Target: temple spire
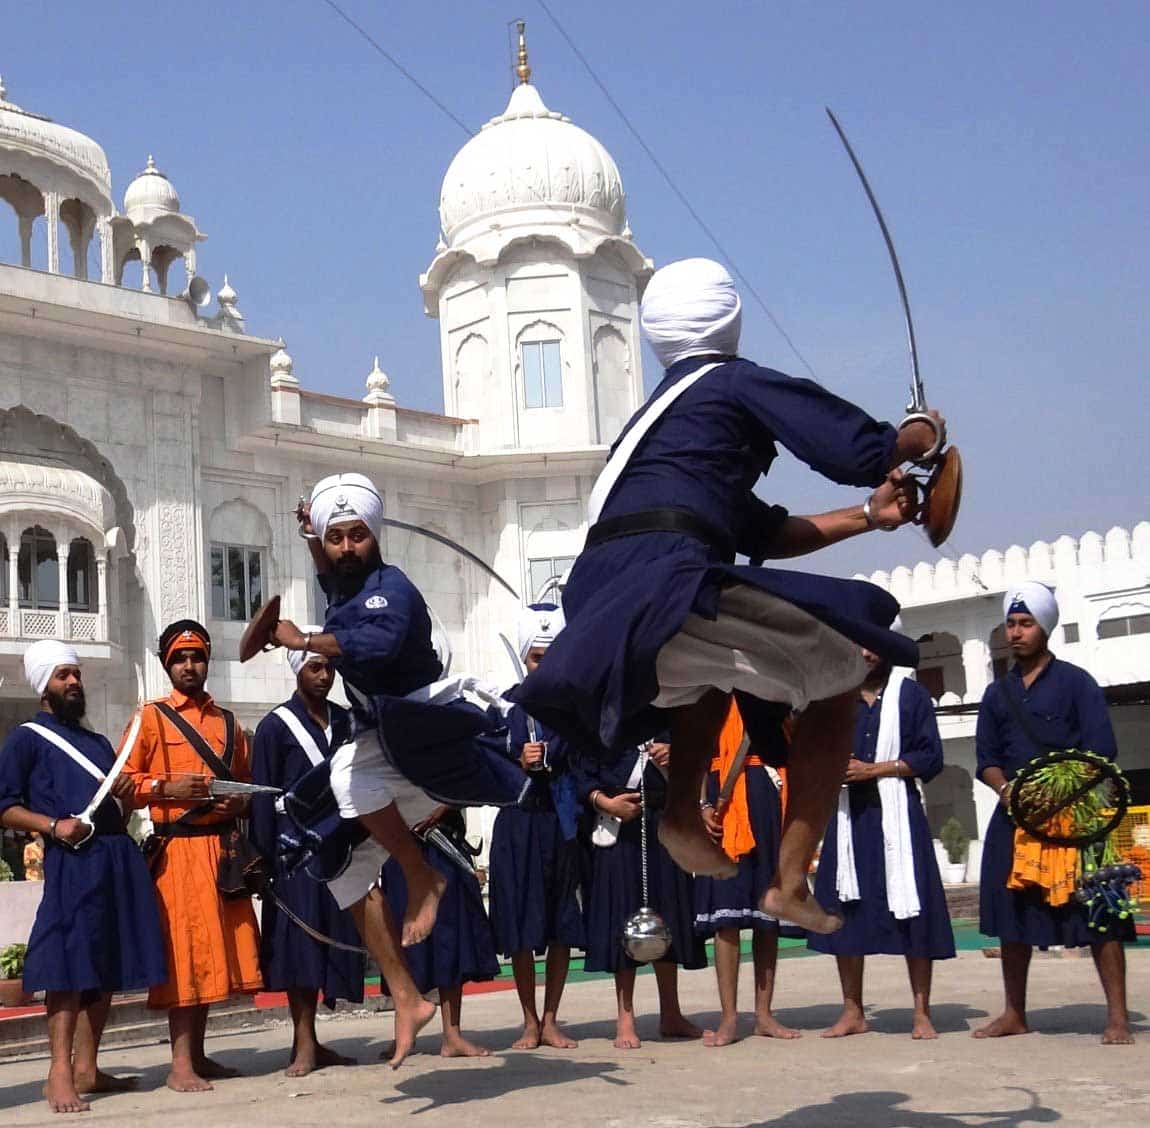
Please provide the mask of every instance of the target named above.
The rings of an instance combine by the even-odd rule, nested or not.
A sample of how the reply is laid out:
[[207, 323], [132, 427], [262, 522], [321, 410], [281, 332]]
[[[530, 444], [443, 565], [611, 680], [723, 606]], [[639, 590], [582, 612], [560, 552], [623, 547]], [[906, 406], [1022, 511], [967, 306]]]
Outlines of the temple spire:
[[529, 84], [532, 72], [528, 60], [528, 55], [525, 34], [525, 21], [520, 19], [517, 23], [518, 39], [518, 48], [516, 74], [520, 83], [524, 85]]

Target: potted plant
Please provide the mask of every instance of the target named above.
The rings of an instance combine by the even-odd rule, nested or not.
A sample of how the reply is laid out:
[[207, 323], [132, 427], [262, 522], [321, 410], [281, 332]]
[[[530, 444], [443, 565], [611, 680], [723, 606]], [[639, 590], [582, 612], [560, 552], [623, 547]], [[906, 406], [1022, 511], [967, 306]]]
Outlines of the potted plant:
[[25, 943], [12, 943], [0, 950], [0, 1007], [14, 1007], [27, 1005], [32, 997], [24, 991], [22, 981], [27, 948]]
[[945, 884], [958, 884], [963, 882], [965, 875], [969, 838], [964, 828], [958, 819], [952, 816], [941, 827], [940, 838], [947, 856], [949, 864], [942, 867], [942, 877]]

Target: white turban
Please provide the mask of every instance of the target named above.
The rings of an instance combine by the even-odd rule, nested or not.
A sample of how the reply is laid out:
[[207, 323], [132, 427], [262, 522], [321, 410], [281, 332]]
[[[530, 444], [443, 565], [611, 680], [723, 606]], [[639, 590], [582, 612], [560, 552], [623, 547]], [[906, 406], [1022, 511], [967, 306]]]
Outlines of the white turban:
[[330, 475], [318, 482], [313, 489], [310, 504], [311, 524], [321, 539], [331, 525], [362, 521], [377, 536], [383, 514], [383, 501], [369, 478], [357, 473]]
[[523, 613], [519, 621], [518, 636], [520, 658], [525, 661], [530, 650], [534, 648], [547, 648], [553, 643], [558, 633], [563, 629], [565, 622], [562, 610], [554, 604], [542, 603], [530, 605]]
[[734, 355], [737, 351], [741, 326], [741, 302], [730, 274], [719, 263], [703, 258], [693, 258], [672, 263], [656, 271], [648, 283], [641, 303], [641, 327], [661, 363], [666, 368], [687, 357], [710, 354]]
[[1004, 597], [1003, 608], [1004, 619], [1015, 613], [1030, 614], [1049, 638], [1059, 619], [1059, 610], [1053, 591], [1045, 585], [1036, 581], [1026, 581], [1008, 589]]
[[[322, 657], [315, 651], [306, 651], [288, 650], [285, 655], [294, 675], [298, 676], [304, 665], [313, 658]], [[299, 628], [304, 635], [315, 635], [323, 633], [324, 627], [316, 625], [306, 625]]]
[[71, 646], [55, 640], [45, 639], [30, 645], [24, 655], [24, 665], [26, 680], [37, 696], [42, 696], [49, 680], [57, 668], [64, 665], [79, 666], [77, 651]]

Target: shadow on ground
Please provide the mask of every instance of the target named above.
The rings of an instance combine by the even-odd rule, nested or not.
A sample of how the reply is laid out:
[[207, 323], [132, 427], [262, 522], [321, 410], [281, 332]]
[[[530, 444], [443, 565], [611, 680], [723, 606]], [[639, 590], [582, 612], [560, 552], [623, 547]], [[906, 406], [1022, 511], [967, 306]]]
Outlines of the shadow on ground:
[[829, 1101], [792, 1110], [777, 1118], [744, 1126], [748, 1128], [853, 1128], [981, 1128], [1019, 1128], [1024, 1125], [1053, 1123], [1062, 1120], [1060, 1112], [1043, 1105], [1037, 1095], [1027, 1090], [1017, 1090], [1029, 1097], [1029, 1104], [1019, 1109], [988, 1109], [975, 1107], [945, 1112], [921, 1112], [904, 1106], [912, 1099], [907, 1093], [889, 1091], [860, 1091], [837, 1095]]

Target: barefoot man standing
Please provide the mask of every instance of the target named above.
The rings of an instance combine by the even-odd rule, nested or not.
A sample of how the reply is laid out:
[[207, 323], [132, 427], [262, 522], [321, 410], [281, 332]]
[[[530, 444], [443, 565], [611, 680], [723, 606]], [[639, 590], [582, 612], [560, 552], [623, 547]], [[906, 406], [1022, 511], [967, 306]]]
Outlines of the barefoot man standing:
[[[742, 305], [728, 272], [712, 260], [692, 259], [665, 266], [652, 277], [642, 301], [642, 328], [667, 373], [653, 395], [628, 424], [591, 496], [589, 537], [564, 590], [567, 627], [543, 663], [513, 695], [526, 710], [575, 744], [617, 751], [651, 737], [670, 720], [673, 755], [660, 838], [680, 867], [706, 876], [732, 876], [737, 868], [708, 833], [699, 810], [700, 795], [735, 690], [752, 740], [757, 736], [759, 702], [778, 702], [801, 710], [790, 755], [789, 796], [776, 876], [762, 899], [763, 911], [816, 932], [832, 932], [838, 920], [818, 907], [805, 884], [808, 866], [832, 809], [852, 746], [855, 694], [865, 674], [860, 645], [899, 665], [916, 665], [917, 647], [887, 629], [899, 609], [893, 597], [868, 584], [733, 563], [738, 552], [753, 561], [804, 554], [874, 527], [895, 527], [914, 516], [896, 467], [927, 452], [942, 431], [941, 419], [913, 421], [896, 431], [810, 381], [791, 378], [737, 357]], [[865, 504], [813, 517], [796, 517], [755, 497], [751, 489], [776, 457], [776, 442], [834, 482], [874, 488]]]

